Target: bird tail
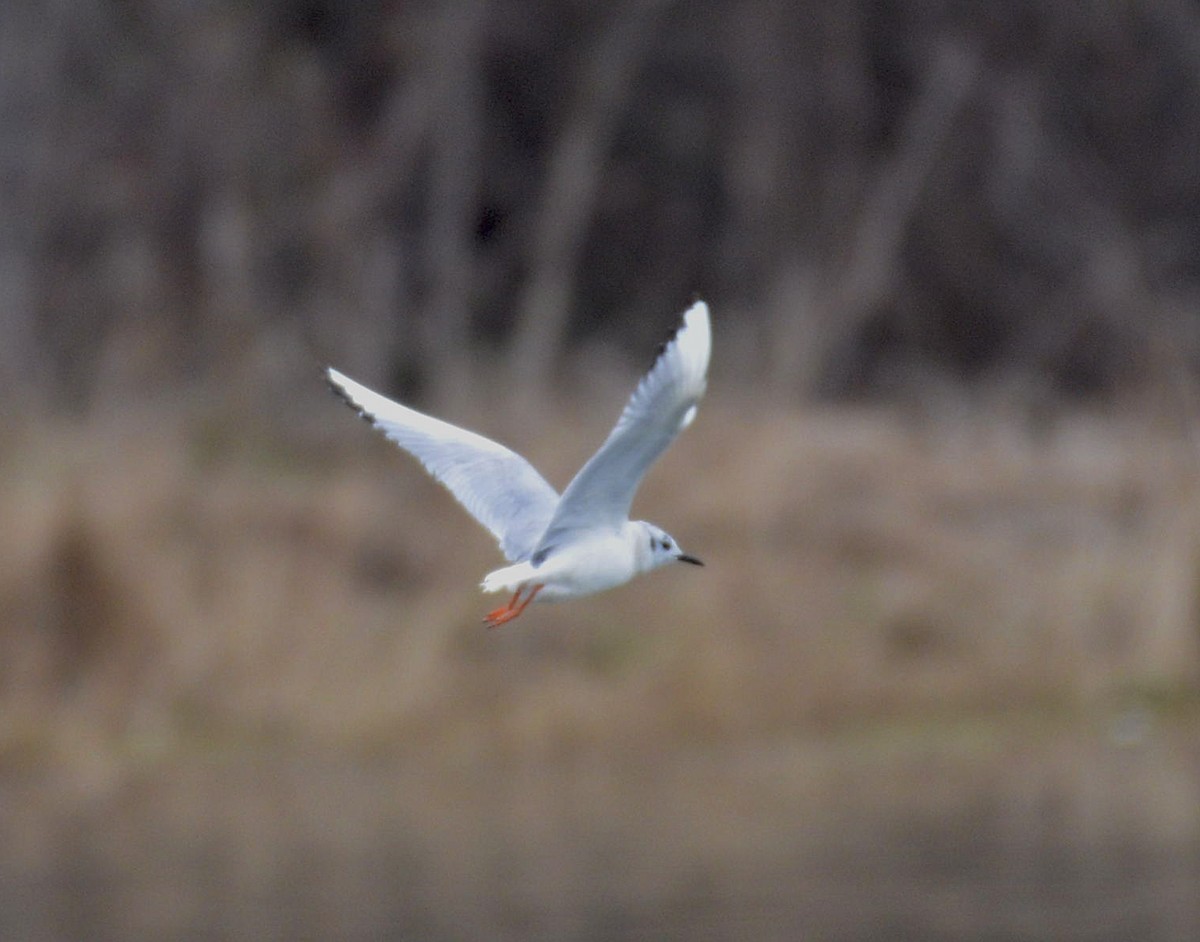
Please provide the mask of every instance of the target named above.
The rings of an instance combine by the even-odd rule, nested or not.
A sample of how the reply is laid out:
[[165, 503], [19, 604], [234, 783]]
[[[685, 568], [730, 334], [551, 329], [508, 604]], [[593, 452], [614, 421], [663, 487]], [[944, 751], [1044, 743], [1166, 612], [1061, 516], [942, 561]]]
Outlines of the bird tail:
[[522, 584], [528, 581], [533, 575], [532, 565], [526, 561], [496, 570], [486, 575], [481, 584], [482, 592], [491, 593], [502, 591], [514, 591]]

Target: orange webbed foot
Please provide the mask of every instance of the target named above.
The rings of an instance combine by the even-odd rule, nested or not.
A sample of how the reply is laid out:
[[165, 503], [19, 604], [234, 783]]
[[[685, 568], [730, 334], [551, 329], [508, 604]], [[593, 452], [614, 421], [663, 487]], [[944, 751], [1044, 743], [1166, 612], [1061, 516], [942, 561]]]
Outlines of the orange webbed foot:
[[525, 586], [519, 587], [508, 604], [487, 614], [483, 620], [485, 624], [489, 629], [498, 627], [514, 619], [520, 615], [544, 586], [542, 583], [533, 586], [530, 592], [523, 601], [519, 601]]

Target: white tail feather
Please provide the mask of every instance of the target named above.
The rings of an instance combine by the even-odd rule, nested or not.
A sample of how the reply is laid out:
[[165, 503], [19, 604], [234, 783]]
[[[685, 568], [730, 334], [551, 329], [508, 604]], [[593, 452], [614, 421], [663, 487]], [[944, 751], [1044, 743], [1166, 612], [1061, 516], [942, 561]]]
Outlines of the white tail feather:
[[482, 591], [486, 593], [493, 593], [501, 591], [514, 591], [522, 584], [531, 579], [534, 573], [533, 568], [529, 562], [523, 562], [496, 570], [487, 574], [481, 584]]

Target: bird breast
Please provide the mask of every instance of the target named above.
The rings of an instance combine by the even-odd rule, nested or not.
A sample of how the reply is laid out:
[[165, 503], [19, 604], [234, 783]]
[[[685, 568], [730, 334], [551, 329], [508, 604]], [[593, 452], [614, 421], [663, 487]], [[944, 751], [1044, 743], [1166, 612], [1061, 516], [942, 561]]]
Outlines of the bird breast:
[[537, 570], [533, 582], [542, 582], [545, 586], [540, 595], [548, 599], [568, 599], [599, 592], [627, 582], [637, 573], [632, 545], [622, 534], [613, 533], [570, 544], [561, 550], [551, 554]]

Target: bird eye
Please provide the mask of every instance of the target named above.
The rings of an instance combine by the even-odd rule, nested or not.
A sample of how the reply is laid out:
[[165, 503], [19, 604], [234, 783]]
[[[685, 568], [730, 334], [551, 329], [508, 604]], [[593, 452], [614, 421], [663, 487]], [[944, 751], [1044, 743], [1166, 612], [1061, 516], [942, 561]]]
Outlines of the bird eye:
[[671, 546], [671, 541], [669, 538], [665, 538], [662, 544], [664, 549], [670, 550]]

